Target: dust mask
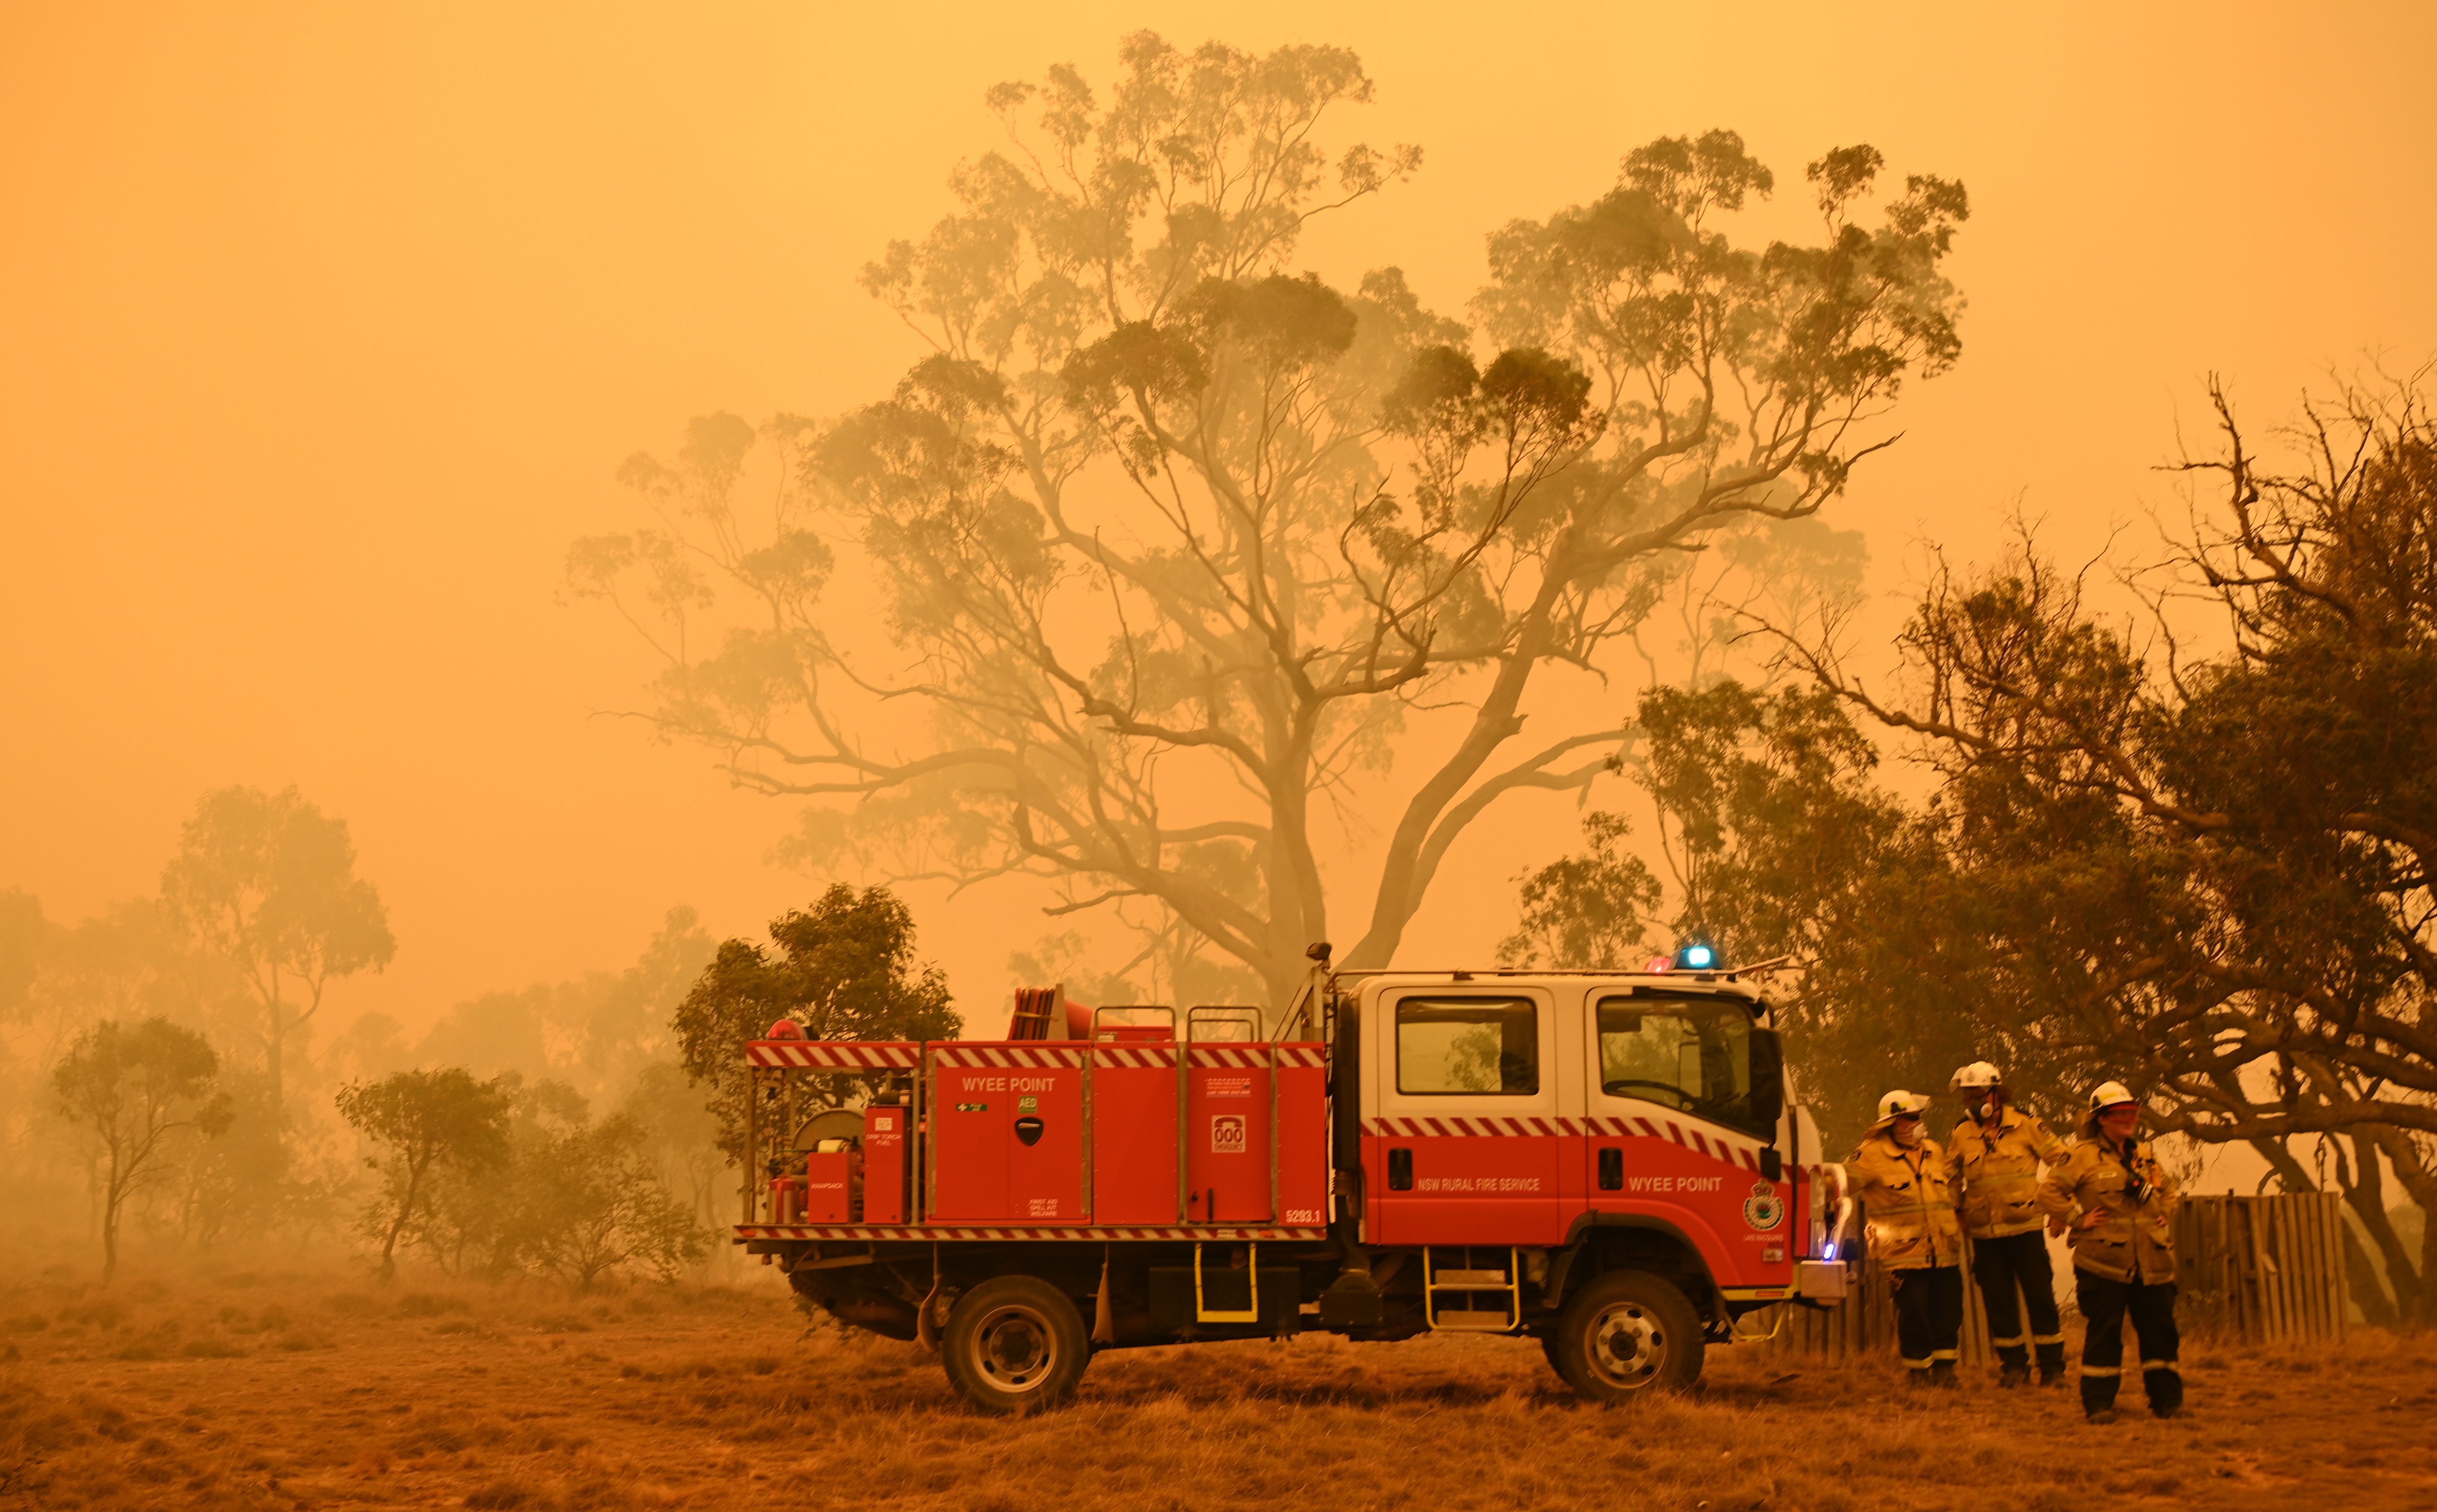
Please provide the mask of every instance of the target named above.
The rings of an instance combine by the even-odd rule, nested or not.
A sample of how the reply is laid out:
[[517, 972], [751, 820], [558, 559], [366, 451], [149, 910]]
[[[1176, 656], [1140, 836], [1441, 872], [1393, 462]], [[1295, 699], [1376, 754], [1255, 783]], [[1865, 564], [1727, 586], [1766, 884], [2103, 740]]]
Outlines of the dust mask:
[[1908, 1120], [1893, 1124], [1892, 1132], [1898, 1143], [1907, 1148], [1919, 1148], [1924, 1139], [1924, 1123], [1920, 1120]]

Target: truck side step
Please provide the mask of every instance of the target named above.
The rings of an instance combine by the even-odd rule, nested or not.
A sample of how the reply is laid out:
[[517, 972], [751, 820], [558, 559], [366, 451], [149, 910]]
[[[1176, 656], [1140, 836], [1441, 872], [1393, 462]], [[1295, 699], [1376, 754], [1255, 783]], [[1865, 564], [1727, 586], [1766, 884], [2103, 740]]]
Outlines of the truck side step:
[[[1519, 1256], [1511, 1246], [1502, 1252], [1503, 1266], [1481, 1264], [1481, 1258], [1499, 1257], [1499, 1250], [1470, 1247], [1448, 1247], [1456, 1263], [1443, 1267], [1438, 1264], [1438, 1247], [1424, 1247], [1423, 1271], [1426, 1321], [1431, 1329], [1445, 1331], [1513, 1332], [1521, 1326]], [[1442, 1310], [1442, 1298], [1451, 1304]]]

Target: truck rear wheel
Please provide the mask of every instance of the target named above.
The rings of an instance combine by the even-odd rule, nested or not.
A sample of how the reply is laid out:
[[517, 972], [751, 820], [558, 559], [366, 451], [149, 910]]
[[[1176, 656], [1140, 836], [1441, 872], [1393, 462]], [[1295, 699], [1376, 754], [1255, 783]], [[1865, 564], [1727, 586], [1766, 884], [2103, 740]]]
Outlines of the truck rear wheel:
[[1073, 1396], [1090, 1358], [1088, 1334], [1076, 1304], [1054, 1286], [1036, 1277], [1019, 1275], [995, 1276], [965, 1292], [952, 1308], [941, 1342], [943, 1363], [953, 1387], [977, 1409], [999, 1415], [1024, 1414], [1061, 1405]]
[[1609, 1272], [1584, 1287], [1564, 1309], [1548, 1350], [1560, 1375], [1582, 1398], [1604, 1403], [1627, 1402], [1654, 1391], [1681, 1391], [1699, 1377], [1705, 1342], [1696, 1311], [1681, 1291], [1665, 1279], [1646, 1271]]

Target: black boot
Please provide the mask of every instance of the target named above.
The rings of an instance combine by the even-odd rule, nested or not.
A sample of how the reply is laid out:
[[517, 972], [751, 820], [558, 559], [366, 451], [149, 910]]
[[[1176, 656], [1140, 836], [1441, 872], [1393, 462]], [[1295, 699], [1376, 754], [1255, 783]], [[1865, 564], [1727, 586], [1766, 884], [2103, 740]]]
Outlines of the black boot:
[[2043, 1387], [2052, 1386], [2061, 1381], [2065, 1375], [2065, 1364], [2062, 1343], [2053, 1344], [2043, 1343], [2037, 1345], [2038, 1384]]
[[2009, 1389], [2029, 1383], [2031, 1378], [2030, 1367], [2025, 1363], [2018, 1362], [2007, 1362], [2001, 1364], [1998, 1383], [2000, 1387]]
[[2113, 1375], [2095, 1376], [2085, 1372], [2080, 1379], [2080, 1396], [2087, 1418], [2094, 1424], [2113, 1423], [2117, 1418], [2113, 1405], [2117, 1393], [2118, 1378]]
[[1907, 1385], [1916, 1389], [1925, 1387], [1930, 1383], [1932, 1371], [1925, 1367], [1918, 1367], [1907, 1370]]
[[2145, 1370], [2145, 1385], [2153, 1415], [2159, 1418], [2172, 1418], [2182, 1415], [2183, 1395], [2183, 1382], [2178, 1369], [2172, 1363]]
[[1945, 1389], [1956, 1389], [1960, 1384], [1955, 1362], [1949, 1360], [1934, 1361], [1930, 1373], [1931, 1384]]

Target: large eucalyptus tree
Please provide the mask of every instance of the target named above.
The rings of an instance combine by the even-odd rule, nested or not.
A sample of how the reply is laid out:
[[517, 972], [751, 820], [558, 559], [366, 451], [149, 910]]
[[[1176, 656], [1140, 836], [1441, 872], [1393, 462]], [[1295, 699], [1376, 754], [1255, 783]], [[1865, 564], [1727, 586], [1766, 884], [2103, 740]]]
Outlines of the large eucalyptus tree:
[[1659, 139], [1626, 155], [1617, 185], [1590, 202], [1495, 231], [1472, 327], [1427, 311], [1394, 266], [1337, 289], [1296, 260], [1304, 228], [1413, 172], [1416, 149], [1322, 148], [1336, 114], [1373, 94], [1355, 55], [1334, 47], [1178, 50], [1148, 32], [1128, 38], [1105, 101], [1069, 66], [990, 93], [1009, 142], [956, 170], [957, 211], [868, 266], [864, 281], [929, 347], [891, 395], [832, 421], [697, 419], [673, 463], [636, 457], [622, 474], [660, 514], [657, 528], [581, 541], [570, 558], [575, 589], [612, 598], [667, 659], [648, 718], [715, 751], [733, 781], [768, 794], [815, 799], [800, 846], [849, 848], [886, 878], [1048, 878], [1063, 909], [1148, 907], [1285, 991], [1309, 941], [1331, 936], [1332, 818], [1371, 878], [1344, 962], [1389, 961], [1458, 835], [1510, 794], [1581, 788], [1622, 749], [1630, 700], [1604, 682], [1672, 565], [1727, 527], [1817, 512], [1891, 435], [1882, 422], [1906, 378], [1935, 375], [1955, 360], [1958, 297], [1940, 271], [1967, 201], [1952, 181], [1911, 177], [1869, 226], [1855, 218], [1882, 166], [1867, 146], [1830, 150], [1807, 171], [1823, 223], [1815, 242], [1744, 244], [1728, 228], [1775, 181], [1732, 132]]

